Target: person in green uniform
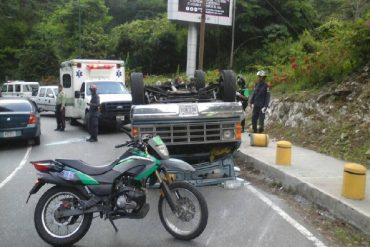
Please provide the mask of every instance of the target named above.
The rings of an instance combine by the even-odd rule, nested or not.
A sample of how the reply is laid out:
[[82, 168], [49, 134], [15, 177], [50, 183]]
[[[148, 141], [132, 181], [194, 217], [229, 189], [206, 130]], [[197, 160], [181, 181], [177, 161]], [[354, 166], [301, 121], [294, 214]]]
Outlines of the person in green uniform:
[[[246, 85], [244, 78], [240, 75], [238, 75], [237, 78], [237, 82], [239, 89], [236, 94], [237, 96], [237, 100], [241, 102], [242, 104], [243, 110], [244, 112], [247, 107], [250, 94], [248, 87]], [[241, 122], [242, 132], [246, 131], [245, 130], [245, 117]]]
[[64, 131], [65, 129], [65, 108], [66, 98], [65, 94], [63, 90], [63, 86], [60, 84], [58, 87], [58, 93], [56, 101], [56, 108], [55, 115], [56, 113], [57, 128], [54, 130], [57, 131]]

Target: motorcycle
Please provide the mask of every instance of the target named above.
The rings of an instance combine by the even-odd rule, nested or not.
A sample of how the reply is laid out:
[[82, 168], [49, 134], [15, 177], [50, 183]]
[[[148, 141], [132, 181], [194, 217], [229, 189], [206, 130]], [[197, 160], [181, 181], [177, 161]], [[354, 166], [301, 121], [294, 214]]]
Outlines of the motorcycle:
[[94, 213], [99, 214], [101, 218], [108, 219], [117, 233], [119, 231], [113, 221], [121, 218], [138, 219], [144, 218], [149, 210], [149, 205], [146, 201], [147, 184], [158, 184], [161, 191], [158, 206], [160, 220], [166, 230], [177, 239], [190, 240], [199, 236], [205, 229], [208, 219], [208, 210], [206, 201], [201, 193], [189, 183], [185, 182], [175, 181], [174, 176], [167, 171], [178, 169], [186, 171], [195, 171], [191, 165], [181, 160], [170, 158], [167, 148], [159, 136], [150, 137], [141, 141], [135, 140], [131, 140], [115, 147], [130, 147], [120, 157], [109, 165], [98, 167], [91, 166], [80, 160], [61, 159], [34, 161], [30, 162], [38, 172], [36, 183], [30, 191], [27, 200], [36, 193], [46, 184], [54, 184], [55, 186], [46, 191], [39, 200], [36, 206], [34, 214], [34, 223], [38, 234], [46, 242], [52, 245], [71, 245], [84, 237], [91, 225]]

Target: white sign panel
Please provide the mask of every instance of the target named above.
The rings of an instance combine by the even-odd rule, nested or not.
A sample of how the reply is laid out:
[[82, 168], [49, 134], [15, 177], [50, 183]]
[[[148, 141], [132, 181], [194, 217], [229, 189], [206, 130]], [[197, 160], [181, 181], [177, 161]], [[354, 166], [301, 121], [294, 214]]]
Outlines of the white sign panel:
[[[192, 22], [200, 23], [201, 19], [202, 7], [202, 0], [168, 0], [168, 19], [173, 20]], [[233, 0], [206, 0], [206, 23], [211, 24], [232, 26]]]

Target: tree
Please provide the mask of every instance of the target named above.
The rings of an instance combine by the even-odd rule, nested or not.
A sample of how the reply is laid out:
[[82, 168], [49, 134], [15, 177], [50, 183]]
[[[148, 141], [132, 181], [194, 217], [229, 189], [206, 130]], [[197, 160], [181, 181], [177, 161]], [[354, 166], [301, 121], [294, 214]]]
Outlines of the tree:
[[[94, 56], [94, 58], [106, 57], [106, 27], [112, 18], [108, 16], [108, 9], [105, 5], [103, 0], [82, 0], [78, 1], [74, 0], [70, 0], [66, 3], [59, 6], [54, 13], [44, 20], [39, 27], [47, 40], [51, 40], [55, 53], [60, 60], [62, 60], [79, 57], [82, 58], [86, 58]], [[79, 23], [79, 15], [80, 17], [81, 23]]]
[[185, 50], [186, 46], [186, 30], [177, 28], [175, 24], [168, 21], [165, 15], [151, 20], [138, 20], [118, 26], [112, 30], [111, 35], [112, 44], [110, 45], [113, 49], [112, 53], [116, 56], [124, 59], [129, 56], [130, 58], [128, 65], [133, 69], [141, 70], [145, 73], [168, 73], [176, 71], [178, 65], [184, 65], [186, 60]]
[[113, 27], [118, 25], [136, 20], [143, 19], [152, 19], [158, 16], [158, 15], [166, 12], [167, 4], [167, 0], [106, 0], [106, 4], [109, 9], [109, 13], [113, 18], [111, 25]]

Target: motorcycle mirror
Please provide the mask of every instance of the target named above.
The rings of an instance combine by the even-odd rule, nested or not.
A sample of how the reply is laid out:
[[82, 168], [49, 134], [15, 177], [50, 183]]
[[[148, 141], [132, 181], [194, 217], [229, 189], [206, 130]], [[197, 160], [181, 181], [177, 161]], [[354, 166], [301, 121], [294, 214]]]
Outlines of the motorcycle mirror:
[[124, 132], [132, 141], [134, 139], [131, 134], [131, 129], [129, 127], [125, 126], [124, 125], [121, 129], [123, 133]]

